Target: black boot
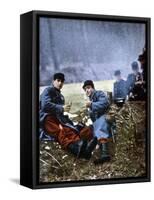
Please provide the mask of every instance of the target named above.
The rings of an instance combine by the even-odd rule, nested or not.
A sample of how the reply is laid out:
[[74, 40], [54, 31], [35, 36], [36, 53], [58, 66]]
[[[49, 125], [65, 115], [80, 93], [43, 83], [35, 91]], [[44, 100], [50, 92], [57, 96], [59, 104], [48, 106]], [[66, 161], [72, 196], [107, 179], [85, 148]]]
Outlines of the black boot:
[[104, 164], [102, 163], [107, 162], [111, 160], [111, 156], [109, 155], [108, 144], [109, 143], [102, 143], [104, 144], [100, 144], [100, 149], [101, 153], [100, 158], [94, 161], [95, 164]]
[[87, 145], [87, 141], [81, 140], [78, 141], [74, 143], [72, 143], [68, 146], [68, 150], [77, 157], [77, 158], [81, 156], [81, 155], [86, 149]]
[[87, 159], [88, 161], [91, 157], [91, 154], [95, 148], [97, 144], [97, 139], [95, 136], [87, 145], [86, 149], [82, 152], [81, 151], [80, 157], [83, 158]]

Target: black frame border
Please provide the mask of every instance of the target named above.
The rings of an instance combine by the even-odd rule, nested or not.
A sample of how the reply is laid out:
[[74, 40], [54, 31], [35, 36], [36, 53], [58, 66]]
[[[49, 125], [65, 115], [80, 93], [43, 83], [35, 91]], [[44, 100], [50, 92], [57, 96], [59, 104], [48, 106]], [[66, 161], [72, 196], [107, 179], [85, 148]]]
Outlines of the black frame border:
[[[150, 46], [151, 38], [151, 19], [142, 17], [117, 16], [92, 14], [74, 13], [59, 12], [43, 11], [31, 11], [20, 16], [20, 184], [29, 187], [33, 189], [66, 187], [81, 186], [99, 185], [116, 184], [128, 183], [147, 182], [151, 181], [151, 114], [150, 109], [151, 111], [151, 69], [150, 63], [151, 53], [151, 44]], [[147, 54], [148, 58], [147, 63], [147, 107], [147, 126], [146, 151], [146, 159], [147, 175], [144, 177], [138, 177], [120, 178], [93, 180], [77, 181], [46, 183], [39, 183], [39, 138], [37, 134], [38, 130], [39, 122], [38, 110], [39, 104], [39, 17], [59, 18], [72, 19], [96, 20], [118, 22], [145, 23], [146, 27], [146, 34]]]

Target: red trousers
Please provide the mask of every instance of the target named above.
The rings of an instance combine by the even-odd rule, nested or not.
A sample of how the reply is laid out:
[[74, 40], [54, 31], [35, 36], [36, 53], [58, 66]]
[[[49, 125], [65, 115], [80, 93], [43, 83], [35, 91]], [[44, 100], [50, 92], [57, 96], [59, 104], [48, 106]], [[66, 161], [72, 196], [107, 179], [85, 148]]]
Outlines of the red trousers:
[[64, 126], [55, 118], [51, 116], [47, 116], [45, 119], [45, 124], [44, 124], [46, 132], [50, 135], [55, 137], [55, 138], [59, 143], [62, 147], [62, 148], [66, 149], [68, 146], [70, 144], [80, 140], [80, 139], [84, 139], [88, 140], [92, 139], [93, 135], [92, 133], [92, 129], [89, 127], [85, 127], [79, 132], [81, 133], [75, 133], [77, 132], [73, 129], [69, 127]]

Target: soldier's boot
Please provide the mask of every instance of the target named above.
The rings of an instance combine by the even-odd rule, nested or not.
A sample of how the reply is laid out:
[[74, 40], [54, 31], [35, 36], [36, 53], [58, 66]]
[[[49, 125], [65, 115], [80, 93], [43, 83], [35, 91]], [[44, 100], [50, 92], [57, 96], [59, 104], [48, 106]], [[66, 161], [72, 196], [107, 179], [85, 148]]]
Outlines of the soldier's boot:
[[82, 152], [81, 153], [80, 157], [83, 158], [87, 159], [88, 161], [91, 157], [92, 153], [94, 150], [97, 144], [97, 139], [95, 136], [87, 145], [85, 150]]
[[109, 153], [108, 144], [110, 143], [106, 142], [108, 143], [104, 143], [100, 144], [100, 158], [94, 161], [95, 164], [102, 164], [111, 160], [111, 157]]
[[68, 150], [78, 158], [80, 157], [82, 153], [86, 150], [87, 145], [87, 141], [81, 140], [78, 141], [74, 143], [72, 143], [68, 146]]

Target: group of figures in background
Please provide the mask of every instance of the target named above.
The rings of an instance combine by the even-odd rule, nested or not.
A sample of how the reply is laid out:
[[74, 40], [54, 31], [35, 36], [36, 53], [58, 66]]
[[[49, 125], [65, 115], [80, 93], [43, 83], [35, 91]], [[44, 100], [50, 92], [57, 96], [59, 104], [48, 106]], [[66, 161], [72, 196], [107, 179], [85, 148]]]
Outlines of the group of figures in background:
[[132, 62], [131, 66], [132, 70], [132, 73], [128, 75], [127, 80], [125, 80], [122, 78], [120, 70], [116, 70], [114, 74], [116, 81], [114, 84], [114, 89], [113, 93], [115, 103], [117, 100], [117, 103], [119, 99], [137, 101], [142, 101], [146, 99], [146, 64], [147, 66], [146, 60], [147, 62], [146, 55], [146, 49], [143, 49], [143, 53], [139, 55], [138, 60], [140, 63], [142, 73], [141, 71], [140, 73], [139, 65], [137, 61]]
[[[65, 113], [69, 113], [72, 104], [65, 104], [65, 99], [61, 92], [65, 79], [65, 75], [62, 73], [56, 73], [53, 77], [52, 86], [46, 88], [43, 92], [40, 97], [40, 139], [42, 140], [44, 137], [52, 139], [58, 142], [64, 150], [67, 150], [73, 154], [78, 158], [90, 159], [95, 148], [98, 144], [100, 151], [100, 155], [99, 159], [95, 160], [95, 164], [103, 163], [111, 160], [111, 158], [108, 147], [109, 143], [113, 141], [112, 132], [112, 124], [107, 120], [106, 115], [107, 112], [110, 108], [110, 102], [107, 96], [103, 91], [94, 89], [96, 88], [92, 80], [85, 80], [85, 81], [82, 87], [87, 97], [87, 101], [85, 103], [85, 107], [86, 111], [92, 122], [92, 124], [88, 125], [81, 123], [75, 124]], [[121, 74], [119, 70], [115, 71], [116, 82], [114, 84], [114, 99], [115, 103], [122, 99], [124, 100], [145, 100], [146, 96], [146, 51], [145, 48], [143, 54], [139, 55], [138, 59], [139, 63], [140, 61], [142, 73], [139, 72], [139, 66], [137, 61], [132, 63], [132, 69], [133, 73], [129, 74], [126, 81], [122, 79]]]

